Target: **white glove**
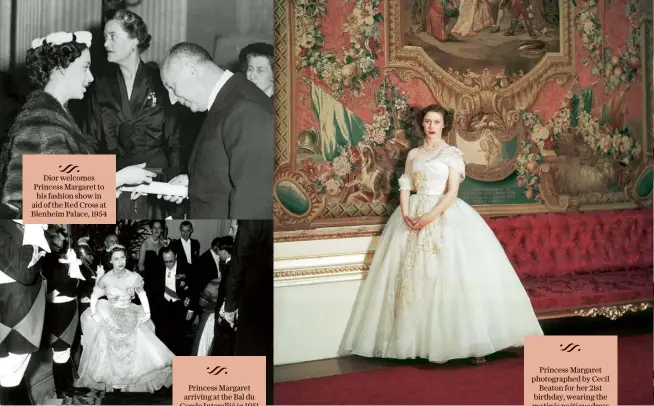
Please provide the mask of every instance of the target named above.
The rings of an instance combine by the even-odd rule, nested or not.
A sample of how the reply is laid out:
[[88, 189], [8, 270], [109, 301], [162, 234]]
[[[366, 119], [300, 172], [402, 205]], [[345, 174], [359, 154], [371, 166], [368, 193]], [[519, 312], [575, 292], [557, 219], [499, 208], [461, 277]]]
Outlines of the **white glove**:
[[69, 249], [65, 258], [67, 259], [61, 258], [57, 262], [69, 264], [69, 268], [68, 275], [72, 278], [74, 278], [82, 280], [86, 280], [80, 270], [81, 260], [78, 259], [76, 254], [73, 249]]
[[228, 322], [231, 327], [235, 329], [235, 323], [238, 317], [238, 309], [232, 312], [226, 312], [225, 309], [225, 304], [224, 302], [219, 312], [219, 316]]
[[95, 313], [93, 313], [92, 316], [92, 318], [96, 323], [101, 324], [103, 323], [103, 321], [99, 314]]
[[96, 281], [103, 277], [105, 273], [105, 271], [102, 265], [100, 265], [97, 267], [96, 276]]
[[24, 224], [24, 230], [23, 245], [33, 245], [38, 247], [49, 253], [51, 252], [49, 245], [45, 237], [44, 231], [47, 229], [47, 225], [41, 224]]

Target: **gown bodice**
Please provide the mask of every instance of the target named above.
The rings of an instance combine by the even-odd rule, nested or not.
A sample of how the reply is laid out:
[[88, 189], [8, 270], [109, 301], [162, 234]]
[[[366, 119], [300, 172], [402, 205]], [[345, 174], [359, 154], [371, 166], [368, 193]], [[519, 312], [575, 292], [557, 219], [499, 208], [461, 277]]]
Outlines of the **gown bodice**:
[[412, 167], [412, 179], [415, 189], [419, 194], [434, 195], [440, 195], [444, 194], [447, 183], [449, 172], [449, 167], [444, 161], [437, 158], [433, 159], [419, 157], [414, 160]]
[[449, 175], [449, 168], [452, 167], [461, 177], [461, 181], [465, 176], [465, 164], [462, 158], [462, 152], [454, 146], [447, 146], [432, 153], [416, 156], [411, 163], [411, 172], [410, 177], [411, 189], [416, 191], [418, 194], [435, 196], [444, 194], [447, 186]]
[[109, 303], [115, 307], [129, 307], [139, 290], [143, 288], [143, 280], [139, 274], [130, 271], [123, 277], [116, 277], [111, 270], [101, 280], [101, 286], [98, 288], [103, 289]]

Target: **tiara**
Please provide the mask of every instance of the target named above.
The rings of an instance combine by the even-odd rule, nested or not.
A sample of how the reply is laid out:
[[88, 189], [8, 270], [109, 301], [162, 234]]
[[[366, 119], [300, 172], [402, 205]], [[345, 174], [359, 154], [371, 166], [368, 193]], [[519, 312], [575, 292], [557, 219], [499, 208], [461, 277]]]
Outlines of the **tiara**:
[[87, 31], [78, 31], [74, 33], [66, 32], [60, 32], [52, 33], [45, 37], [41, 38], [37, 38], [33, 40], [31, 45], [31, 49], [35, 49], [43, 45], [44, 42], [53, 45], [59, 45], [65, 43], [71, 42], [74, 40], [78, 43], [83, 43], [90, 47], [92, 40], [92, 34]]

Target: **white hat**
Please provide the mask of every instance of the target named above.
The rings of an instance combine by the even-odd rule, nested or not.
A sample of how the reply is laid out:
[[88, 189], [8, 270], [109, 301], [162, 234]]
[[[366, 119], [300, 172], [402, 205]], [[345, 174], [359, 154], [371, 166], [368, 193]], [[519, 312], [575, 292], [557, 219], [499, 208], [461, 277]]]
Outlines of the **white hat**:
[[91, 46], [92, 38], [92, 34], [87, 31], [78, 31], [74, 33], [66, 32], [62, 31], [49, 34], [45, 37], [39, 38], [34, 39], [31, 44], [31, 48], [35, 49], [43, 45], [44, 40], [47, 44], [58, 45], [65, 43], [72, 42], [74, 38], [77, 43], [85, 43], [89, 47]]

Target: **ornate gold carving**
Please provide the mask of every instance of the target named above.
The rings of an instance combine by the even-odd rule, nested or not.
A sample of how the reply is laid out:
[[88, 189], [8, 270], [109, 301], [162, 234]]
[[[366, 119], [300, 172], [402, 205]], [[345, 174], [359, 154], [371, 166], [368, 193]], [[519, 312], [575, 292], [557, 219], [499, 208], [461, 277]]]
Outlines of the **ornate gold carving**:
[[567, 195], [560, 195], [557, 191], [554, 184], [556, 169], [556, 156], [549, 157], [545, 157], [546, 162], [540, 165], [539, 170], [539, 176], [541, 181], [540, 186], [541, 195], [544, 202], [550, 211], [557, 212], [563, 212], [567, 210], [575, 210], [579, 208], [579, 202], [577, 198]]
[[[325, 200], [316, 198], [315, 188], [312, 182], [302, 173], [294, 170], [290, 164], [284, 164], [276, 170], [274, 175], [273, 192], [274, 203], [273, 210], [273, 215], [276, 222], [280, 221], [286, 224], [298, 224], [303, 223], [308, 224], [319, 214], [323, 211], [325, 204]], [[306, 211], [302, 213], [294, 214], [287, 210], [285, 210], [281, 207], [282, 203], [278, 194], [279, 184], [286, 183], [296, 188], [308, 201], [308, 207]]]
[[[399, 0], [388, 0], [386, 7], [386, 50], [388, 57], [386, 72], [397, 74], [400, 79], [407, 82], [413, 78], [420, 79], [426, 83], [437, 100], [446, 107], [455, 110], [452, 132], [468, 142], [478, 141], [482, 136], [491, 137], [501, 142], [507, 142], [517, 137], [520, 145], [524, 135], [520, 121], [520, 110], [532, 107], [540, 91], [547, 82], [553, 80], [562, 85], [575, 73], [573, 18], [574, 7], [569, 1], [560, 1], [560, 31], [561, 51], [557, 53], [549, 53], [530, 71], [522, 76], [493, 75], [487, 68], [480, 74], [472, 72], [465, 74], [443, 69], [427, 56], [426, 52], [420, 47], [403, 45], [404, 31], [403, 2]], [[515, 170], [516, 160], [510, 160], [491, 167], [475, 164], [467, 166], [467, 175], [473, 179], [485, 181], [495, 181], [504, 179]], [[480, 116], [485, 119], [474, 120]]]
[[642, 145], [645, 156], [652, 156], [654, 147], [654, 53], [653, 49], [654, 45], [654, 32], [652, 10], [652, 3], [645, 0], [643, 3], [648, 3], [649, 7], [641, 16], [640, 22], [641, 24], [641, 39], [642, 43], [641, 50], [641, 60], [644, 64], [642, 71], [643, 78], [642, 82], [645, 106], [643, 110], [643, 128]]
[[639, 206], [644, 207], [652, 206], [653, 203], [654, 191], [652, 191], [646, 196], [638, 196], [637, 189], [638, 185], [647, 174], [654, 170], [654, 161], [651, 157], [643, 162], [639, 166], [635, 171], [629, 183], [625, 187], [625, 192], [629, 198]]
[[286, 231], [281, 231], [275, 232], [274, 237], [275, 243], [321, 240], [330, 239], [336, 239], [380, 236], [384, 227], [383, 223], [377, 225], [362, 226], [336, 227], [324, 228], [308, 230]]
[[574, 315], [584, 317], [593, 317], [602, 316], [610, 319], [611, 320], [615, 320], [629, 312], [634, 312], [644, 311], [652, 307], [652, 303], [646, 302], [641, 303], [623, 304], [622, 305], [608, 306], [596, 308], [574, 310]]
[[369, 270], [370, 264], [358, 264], [356, 265], [349, 265], [304, 269], [300, 269], [277, 271], [274, 272], [274, 279], [306, 277], [323, 276], [346, 273], [363, 272], [365, 273]]
[[288, 162], [290, 147], [289, 141], [292, 128], [292, 94], [294, 90], [293, 78], [291, 66], [291, 55], [294, 50], [293, 31], [289, 28], [294, 26], [291, 22], [288, 8], [293, 6], [291, 2], [284, 0], [274, 0], [274, 33], [275, 37], [274, 46], [274, 63], [275, 99], [274, 108], [275, 118], [274, 122], [275, 130], [275, 166]]
[[[466, 176], [467, 176], [473, 179], [489, 182], [499, 181], [504, 179], [515, 171], [517, 159], [517, 153], [516, 156], [509, 160], [505, 160], [497, 164], [491, 166], [481, 165], [483, 164], [470, 163], [466, 164]], [[522, 147], [521, 144], [518, 148], [518, 153]]]

